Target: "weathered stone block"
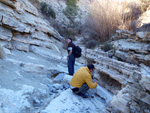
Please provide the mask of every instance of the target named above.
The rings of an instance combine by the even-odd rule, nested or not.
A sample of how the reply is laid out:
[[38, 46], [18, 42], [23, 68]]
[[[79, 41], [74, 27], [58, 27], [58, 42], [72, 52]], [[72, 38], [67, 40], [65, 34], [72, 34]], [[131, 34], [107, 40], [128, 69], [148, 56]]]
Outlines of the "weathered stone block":
[[24, 1], [26, 0], [22, 0], [23, 4], [25, 5], [24, 8], [25, 11], [36, 16], [40, 16], [39, 15], [37, 8], [32, 5], [28, 0]]
[[8, 18], [10, 17], [3, 16], [2, 21], [2, 25], [7, 27], [16, 31], [20, 32], [24, 33], [22, 32], [29, 33], [30, 33], [30, 28], [28, 27], [24, 24], [19, 22], [19, 21], [12, 19], [14, 18]]
[[112, 42], [113, 43], [113, 47], [118, 49], [118, 50], [127, 52], [132, 51], [136, 53], [143, 54], [149, 54], [149, 49], [148, 51], [147, 46], [150, 45], [146, 43], [134, 42], [129, 42], [125, 39], [120, 39], [120, 40]]
[[15, 41], [13, 41], [13, 48], [16, 49], [21, 50], [19, 51], [24, 51], [29, 52], [29, 44], [22, 43]]
[[0, 39], [3, 40], [10, 41], [12, 37], [12, 34], [10, 30], [0, 26]]
[[15, 9], [16, 8], [15, 4], [16, 0], [0, 0], [0, 2], [1, 2], [9, 6], [10, 6], [10, 7]]
[[123, 91], [121, 91], [115, 96], [114, 96], [111, 102], [112, 105], [124, 113], [129, 113], [130, 111], [128, 105], [128, 104], [130, 100], [130, 95], [128, 93], [124, 94]]
[[12, 43], [10, 42], [4, 41], [0, 41], [0, 45], [3, 47], [7, 48], [12, 49]]
[[51, 42], [52, 43], [53, 42], [48, 35], [43, 32], [39, 31], [35, 32], [33, 32], [31, 36], [32, 36], [33, 39], [37, 39], [43, 41]]
[[136, 35], [139, 39], [144, 39], [146, 35], [145, 32], [137, 32]]

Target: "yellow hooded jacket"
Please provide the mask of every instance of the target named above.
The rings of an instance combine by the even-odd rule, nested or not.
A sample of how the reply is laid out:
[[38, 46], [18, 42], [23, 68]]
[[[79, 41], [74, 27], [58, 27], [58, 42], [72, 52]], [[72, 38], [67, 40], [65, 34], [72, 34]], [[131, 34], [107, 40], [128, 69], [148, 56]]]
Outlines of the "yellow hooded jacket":
[[85, 83], [87, 84], [90, 89], [92, 89], [96, 88], [97, 84], [98, 83], [93, 83], [92, 80], [92, 76], [93, 76], [90, 71], [88, 67], [82, 67], [80, 68], [79, 68], [75, 74], [73, 76], [70, 82], [70, 85], [74, 87], [79, 88]]

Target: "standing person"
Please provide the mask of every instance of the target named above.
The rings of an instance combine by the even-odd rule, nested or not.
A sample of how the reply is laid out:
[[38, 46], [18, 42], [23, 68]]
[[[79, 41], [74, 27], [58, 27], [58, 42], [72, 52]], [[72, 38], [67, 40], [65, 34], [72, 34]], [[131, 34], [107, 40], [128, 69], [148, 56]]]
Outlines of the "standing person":
[[74, 43], [73, 43], [71, 38], [67, 38], [66, 41], [66, 42], [68, 53], [67, 59], [68, 63], [68, 71], [69, 75], [73, 75], [74, 73], [74, 68], [75, 60], [75, 56], [73, 54], [75, 51], [75, 47]]
[[88, 88], [93, 89], [97, 87], [97, 83], [92, 81], [93, 75], [90, 73], [92, 73], [94, 69], [94, 65], [92, 64], [88, 64], [87, 67], [80, 67], [77, 71], [72, 78], [70, 82], [71, 88], [74, 93], [82, 97], [83, 98], [93, 98], [93, 96], [89, 96], [85, 94], [85, 93], [90, 89]]

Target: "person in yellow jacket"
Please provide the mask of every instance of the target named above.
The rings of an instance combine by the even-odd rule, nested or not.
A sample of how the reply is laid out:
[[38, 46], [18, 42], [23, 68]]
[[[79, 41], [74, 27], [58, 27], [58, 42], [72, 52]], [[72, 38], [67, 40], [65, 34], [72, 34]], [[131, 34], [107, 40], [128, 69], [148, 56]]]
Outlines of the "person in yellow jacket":
[[96, 88], [97, 87], [97, 83], [95, 81], [94, 84], [92, 80], [93, 76], [92, 73], [94, 69], [94, 65], [92, 64], [88, 64], [87, 67], [80, 67], [77, 71], [73, 76], [70, 82], [71, 88], [74, 93], [84, 98], [89, 98], [87, 97], [91, 98], [89, 97], [93, 98], [90, 96], [90, 97], [85, 94], [88, 90], [89, 88], [92, 89]]

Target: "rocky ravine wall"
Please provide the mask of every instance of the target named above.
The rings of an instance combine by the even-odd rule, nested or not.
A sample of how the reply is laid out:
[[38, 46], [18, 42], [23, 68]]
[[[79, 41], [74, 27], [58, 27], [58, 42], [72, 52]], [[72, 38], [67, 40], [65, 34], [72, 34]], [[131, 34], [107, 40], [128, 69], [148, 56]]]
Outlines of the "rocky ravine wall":
[[150, 63], [149, 65], [150, 59], [149, 55], [150, 53], [150, 47], [149, 42], [150, 36], [149, 38], [148, 32], [135, 32], [137, 33], [127, 31], [125, 30], [118, 30], [113, 38], [113, 43], [112, 41], [113, 47], [114, 49], [110, 51], [107, 53], [103, 52], [101, 49], [93, 51], [89, 50], [86, 51], [86, 57], [89, 58], [89, 62], [95, 62], [96, 64], [97, 74], [95, 75], [98, 80], [99, 80], [99, 84], [104, 87], [108, 90], [113, 93], [113, 97], [111, 101], [111, 104], [122, 112], [125, 113], [149, 113], [150, 111], [150, 67], [149, 69]]
[[[54, 30], [46, 20], [42, 18], [41, 14], [37, 10], [28, 0], [0, 0], [0, 45], [3, 49], [5, 54], [4, 53], [5, 58], [0, 60], [0, 113], [29, 113], [38, 112], [45, 108], [48, 104], [56, 95], [49, 97], [49, 88], [46, 86], [54, 81], [50, 79], [52, 75], [62, 72], [67, 72], [66, 63], [66, 58], [64, 58], [66, 55], [66, 51], [62, 48], [63, 46], [62, 42], [63, 38]], [[42, 103], [42, 107], [38, 109], [35, 107], [39, 107]], [[65, 89], [68, 86], [64, 86]]]
[[8, 50], [15, 50], [24, 51], [24, 54], [28, 53], [26, 52], [37, 54], [42, 57], [43, 57], [48, 60], [53, 59], [53, 62], [63, 62], [63, 58], [66, 54], [66, 52], [63, 48], [62, 49], [63, 45], [61, 41], [63, 41], [63, 39], [56, 30], [54, 30], [46, 20], [42, 18], [41, 14], [39, 14], [36, 8], [27, 0], [23, 1], [24, 0], [19, 1], [15, 0], [11, 0], [3, 1], [5, 0], [0, 0], [0, 44], [4, 49], [4, 50], [7, 54]]
[[[66, 60], [65, 56], [67, 55], [66, 51], [62, 47], [64, 46], [60, 41], [62, 38], [38, 12], [36, 8], [27, 0], [0, 0], [0, 44], [4, 51], [5, 57], [2, 61], [0, 58], [0, 113], [30, 113], [37, 112], [46, 113], [77, 113], [81, 112], [85, 113], [92, 112], [96, 113], [119, 112], [115, 109], [112, 109], [111, 103], [116, 108], [125, 113], [132, 112], [143, 112], [148, 113], [150, 112], [149, 107], [150, 102], [149, 75], [149, 55], [148, 43], [140, 40], [134, 40], [135, 36], [130, 35], [133, 33], [124, 33], [121, 30], [117, 36], [115, 36], [114, 46], [115, 50], [111, 53], [106, 53], [100, 50], [93, 51], [89, 50], [86, 51], [86, 57], [91, 61], [95, 63], [97, 69], [96, 74], [96, 78], [99, 79], [99, 84], [105, 88], [98, 86], [95, 91], [90, 91], [96, 97], [93, 99], [83, 99], [73, 94], [69, 88], [68, 83], [71, 77], [63, 74], [67, 72], [66, 64]], [[53, 79], [52, 76], [58, 74], [61, 73], [60, 77]], [[130, 38], [125, 37], [128, 34]], [[123, 57], [125, 53], [128, 56]], [[120, 39], [120, 35], [124, 37]], [[132, 46], [133, 42], [136, 46]], [[127, 60], [132, 58], [134, 60]], [[143, 56], [141, 57], [135, 57], [137, 56]], [[129, 53], [133, 54], [128, 55]]]
[[55, 113], [80, 113], [78, 112], [87, 113], [107, 113], [109, 108], [108, 109], [107, 105], [112, 98], [112, 94], [100, 86], [99, 85], [95, 91], [89, 91], [96, 97], [93, 99], [83, 99], [76, 95], [74, 95], [70, 89], [68, 84], [71, 78], [67, 73], [67, 64], [66, 60], [67, 52], [63, 48], [62, 42], [63, 38], [51, 27], [50, 23], [46, 21], [33, 5], [27, 0], [0, 0], [0, 44], [4, 51], [4, 59], [0, 59], [0, 113]]
[[[54, 69], [58, 70], [58, 67], [57, 67], [59, 63], [62, 64], [66, 63], [66, 61], [64, 57], [66, 55], [66, 51], [62, 48], [63, 46], [62, 42], [60, 42], [64, 40], [63, 39], [56, 30], [53, 29], [47, 21], [42, 18], [35, 7], [27, 0], [10, 0], [4, 1], [6, 0], [0, 0], [0, 44], [3, 48], [6, 54], [6, 60], [17, 63], [21, 66], [25, 68], [25, 70], [30, 72], [35, 71], [37, 71], [37, 73], [47, 73], [51, 71], [51, 69], [56, 70]], [[43, 62], [42, 61], [43, 59], [52, 61], [49, 65], [45, 60], [45, 64], [47, 63], [46, 67], [45, 67], [41, 65], [33, 65], [31, 64]], [[40, 60], [35, 62], [33, 57], [35, 57], [38, 56]], [[8, 56], [10, 55], [12, 57], [7, 58], [7, 54]], [[56, 63], [56, 65], [52, 65], [52, 63]], [[34, 63], [27, 63], [31, 61]], [[12, 51], [14, 50], [20, 50], [18, 51]], [[27, 53], [29, 53], [29, 56], [27, 56]], [[18, 60], [23, 60], [25, 61], [20, 61]], [[32, 67], [31, 69], [27, 67]], [[61, 67], [60, 70], [61, 72]]]

